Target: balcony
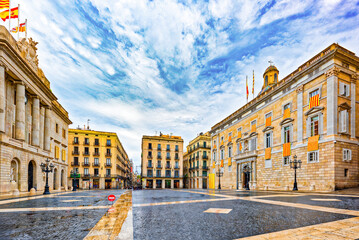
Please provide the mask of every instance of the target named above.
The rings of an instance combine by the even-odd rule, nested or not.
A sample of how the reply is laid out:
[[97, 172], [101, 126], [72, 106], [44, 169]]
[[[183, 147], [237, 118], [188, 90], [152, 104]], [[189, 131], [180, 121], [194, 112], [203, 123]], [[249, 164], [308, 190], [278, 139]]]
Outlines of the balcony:
[[170, 148], [166, 148], [166, 151], [170, 151]]
[[147, 167], [148, 168], [153, 168], [153, 165], [152, 164], [148, 164]]
[[79, 141], [73, 141], [72, 144], [74, 145], [78, 145], [79, 143]]
[[108, 157], [112, 157], [112, 154], [108, 152], [106, 152], [105, 156]]
[[95, 152], [94, 151], [93, 156], [100, 156], [100, 153], [99, 152]]
[[96, 173], [98, 174], [94, 174], [93, 177], [94, 178], [100, 178], [100, 174]]
[[162, 159], [162, 157], [158, 155], [157, 158], [158, 159]]
[[170, 164], [166, 164], [165, 168], [168, 169], [172, 168], [171, 167], [171, 165]]
[[198, 170], [199, 168], [199, 166], [197, 166], [194, 168]]
[[89, 141], [84, 141], [83, 145], [90, 145]]
[[202, 166], [202, 169], [205, 170], [209, 170], [209, 167], [207, 166]]
[[96, 163], [92, 163], [92, 166], [95, 167], [99, 167], [99, 163], [97, 161]]
[[72, 151], [72, 155], [79, 155], [79, 151]]
[[71, 166], [79, 166], [79, 163], [77, 162], [71, 162]]
[[179, 166], [175, 166], [174, 169], [180, 169], [180, 167]]
[[83, 152], [83, 156], [89, 156], [91, 154], [88, 152]]
[[152, 178], [153, 176], [153, 174], [148, 175], [146, 176]]
[[174, 178], [179, 178], [180, 176], [179, 175], [175, 175]]
[[162, 169], [162, 165], [157, 165], [156, 168], [161, 169]]
[[208, 158], [207, 154], [206, 156], [202, 156], [202, 159], [208, 159]]
[[196, 159], [198, 160], [199, 158], [198, 154], [195, 158]]
[[170, 160], [171, 159], [170, 156], [166, 156], [166, 160]]
[[105, 165], [104, 163], [105, 167], [112, 167], [112, 164], [110, 163], [105, 163]]
[[108, 147], [111, 147], [111, 143], [106, 143], [107, 148]]
[[104, 177], [107, 178], [117, 177], [117, 175], [109, 174], [104, 174]]
[[148, 159], [152, 159], [152, 155], [148, 155], [147, 158]]
[[165, 177], [167, 178], [171, 178], [171, 174], [166, 174]]
[[85, 172], [82, 176], [82, 178], [90, 178], [91, 176], [91, 174], [87, 173], [85, 175]]
[[234, 159], [235, 161], [243, 159], [252, 157], [255, 158], [257, 157], [257, 150], [251, 150], [253, 151], [248, 151], [241, 153], [238, 154], [234, 156]]
[[156, 177], [161, 177], [161, 174], [156, 174]]
[[89, 162], [86, 162], [82, 163], [82, 167], [83, 166], [86, 167], [84, 166], [89, 167], [90, 165], [90, 163]]

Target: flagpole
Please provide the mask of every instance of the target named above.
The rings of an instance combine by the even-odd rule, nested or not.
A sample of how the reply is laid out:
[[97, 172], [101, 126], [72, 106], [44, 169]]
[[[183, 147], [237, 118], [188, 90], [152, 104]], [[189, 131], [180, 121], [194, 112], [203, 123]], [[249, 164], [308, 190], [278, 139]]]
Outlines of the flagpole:
[[9, 33], [11, 31], [10, 27], [11, 27], [10, 23], [11, 15], [11, 6], [10, 2], [12, 1], [9, 0]]
[[28, 29], [27, 24], [27, 19], [25, 19], [25, 40], [27, 40], [27, 27]]
[[254, 69], [253, 72], [253, 85], [252, 90], [253, 98], [254, 100], [254, 88], [255, 82], [254, 73]]
[[18, 42], [19, 40], [19, 34], [20, 26], [19, 22], [20, 16], [20, 4], [18, 4], [18, 26], [17, 30], [18, 36]]
[[248, 76], [246, 76], [246, 99], [248, 104], [248, 97], [249, 93], [248, 84]]

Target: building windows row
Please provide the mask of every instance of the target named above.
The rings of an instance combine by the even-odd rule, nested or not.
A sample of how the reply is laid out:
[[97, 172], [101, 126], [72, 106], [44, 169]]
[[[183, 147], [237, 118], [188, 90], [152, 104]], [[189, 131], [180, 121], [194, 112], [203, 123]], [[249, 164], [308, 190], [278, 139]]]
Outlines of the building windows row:
[[[84, 145], [90, 145], [90, 142], [89, 138], [84, 138]], [[73, 142], [73, 144], [79, 144], [79, 137], [74, 137]], [[94, 144], [95, 146], [99, 146], [100, 145], [99, 143], [99, 139], [97, 138], [95, 139], [94, 140]], [[107, 139], [106, 142], [106, 146], [111, 146], [111, 139]]]

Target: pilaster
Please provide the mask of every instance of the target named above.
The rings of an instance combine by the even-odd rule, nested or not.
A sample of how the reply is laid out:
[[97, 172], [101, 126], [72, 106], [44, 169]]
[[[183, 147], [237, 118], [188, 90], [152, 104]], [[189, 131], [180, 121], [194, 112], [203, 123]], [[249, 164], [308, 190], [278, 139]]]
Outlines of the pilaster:
[[4, 66], [0, 64], [0, 132], [5, 132], [5, 113], [6, 113], [5, 109], [6, 104], [5, 89], [5, 68]]
[[39, 145], [41, 149], [44, 149], [44, 132], [45, 116], [45, 108], [42, 106], [40, 106], [40, 122], [39, 139]]
[[45, 115], [44, 132], [44, 149], [48, 151], [50, 151], [50, 140], [51, 122], [51, 110], [48, 106], [46, 109], [45, 107]]
[[356, 81], [358, 80], [358, 76], [357, 74], [353, 74], [351, 77], [351, 138], [355, 138], [356, 136], [356, 115], [355, 117], [356, 111]]
[[297, 142], [299, 143], [303, 141], [303, 84], [296, 89], [297, 95]]
[[326, 72], [327, 82], [327, 135], [330, 135], [337, 134], [337, 112], [338, 90], [338, 78], [339, 70], [337, 67], [333, 67]]

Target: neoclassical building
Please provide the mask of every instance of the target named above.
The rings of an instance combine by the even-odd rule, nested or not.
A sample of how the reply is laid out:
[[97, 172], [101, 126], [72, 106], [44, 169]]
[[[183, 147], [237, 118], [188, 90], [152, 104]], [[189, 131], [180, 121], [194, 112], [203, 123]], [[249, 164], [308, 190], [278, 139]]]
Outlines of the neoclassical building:
[[[223, 176], [221, 180], [222, 188], [241, 189], [246, 188], [264, 190], [292, 190], [294, 181], [294, 171], [290, 166], [290, 162], [294, 160], [294, 156], [303, 163], [297, 171], [298, 190], [329, 191], [344, 188], [359, 186], [359, 128], [358, 124], [359, 114], [359, 88], [358, 84], [359, 58], [352, 52], [336, 44], [332, 44], [300, 66], [287, 76], [279, 81], [279, 71], [273, 64], [267, 68], [263, 75], [263, 87], [257, 97], [212, 127], [210, 132], [212, 141], [211, 155], [212, 154], [211, 172], [223, 171]], [[218, 177], [215, 181], [218, 187]]]
[[12, 193], [27, 192], [31, 190], [43, 191], [45, 183], [45, 175], [42, 171], [40, 166], [48, 157], [55, 166], [53, 172], [49, 174], [49, 184], [51, 190], [67, 190], [67, 142], [68, 126], [71, 122], [68, 116], [68, 112], [60, 105], [50, 87], [50, 83], [38, 65], [36, 42], [31, 39], [22, 39], [17, 42], [11, 35], [4, 26], [0, 26], [0, 194], [3, 195]]

